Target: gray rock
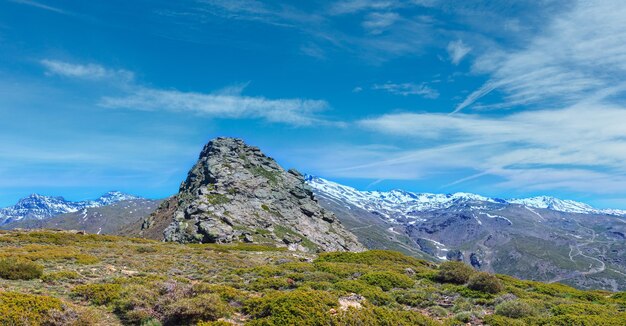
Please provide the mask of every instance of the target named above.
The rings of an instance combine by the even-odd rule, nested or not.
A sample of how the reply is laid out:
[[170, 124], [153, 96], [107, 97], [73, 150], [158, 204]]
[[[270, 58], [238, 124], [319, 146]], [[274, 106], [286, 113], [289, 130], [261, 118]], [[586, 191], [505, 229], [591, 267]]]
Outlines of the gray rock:
[[459, 250], [451, 250], [447, 252], [446, 256], [447, 260], [452, 261], [462, 261], [464, 260], [464, 256], [462, 252]]
[[[313, 251], [360, 251], [364, 249], [353, 234], [346, 230], [331, 212], [325, 211], [318, 203], [311, 190], [305, 183], [302, 174], [295, 170], [285, 171], [271, 158], [264, 155], [258, 148], [249, 146], [239, 139], [227, 138], [218, 138], [211, 141], [204, 147], [196, 164], [189, 172], [187, 178], [181, 185], [176, 197], [177, 207], [173, 214], [171, 209], [166, 212], [171, 215], [160, 216], [158, 211], [151, 215], [152, 220], [170, 219], [169, 225], [164, 228], [163, 234], [165, 241], [225, 243], [239, 241], [282, 245], [294, 250]], [[144, 223], [145, 228], [164, 223]]]
[[478, 254], [474, 253], [471, 253], [470, 256], [470, 262], [472, 266], [478, 269], [480, 269], [482, 262], [481, 264], [481, 260]]

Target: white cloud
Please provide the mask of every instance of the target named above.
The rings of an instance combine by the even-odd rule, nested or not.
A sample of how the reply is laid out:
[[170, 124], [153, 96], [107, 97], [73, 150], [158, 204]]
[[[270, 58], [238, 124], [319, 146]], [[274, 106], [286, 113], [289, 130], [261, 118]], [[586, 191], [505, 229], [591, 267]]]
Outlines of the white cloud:
[[[422, 15], [418, 16], [413, 15], [404, 17], [399, 13], [388, 12], [392, 9], [404, 10], [419, 6], [432, 6], [438, 0], [419, 0], [409, 1], [387, 0], [352, 0], [335, 2], [329, 5], [323, 4], [321, 10], [309, 8], [305, 10], [290, 4], [275, 4], [252, 0], [199, 0], [195, 6], [185, 7], [185, 10], [169, 8], [158, 12], [164, 20], [175, 23], [177, 27], [184, 26], [183, 33], [176, 33], [180, 28], [172, 29], [165, 32], [175, 38], [193, 42], [204, 43], [206, 39], [212, 37], [204, 26], [207, 21], [213, 21], [218, 17], [228, 21], [236, 20], [270, 25], [276, 27], [296, 30], [301, 33], [302, 43], [295, 45], [301, 54], [321, 59], [327, 59], [338, 53], [347, 53], [371, 63], [376, 64], [398, 57], [421, 54], [426, 46], [437, 39], [439, 34], [446, 33], [441, 29], [435, 29], [432, 17]], [[339, 23], [342, 14], [358, 13], [364, 15], [360, 24], [367, 33], [361, 33], [350, 24]]]
[[341, 0], [333, 3], [330, 7], [330, 13], [334, 15], [350, 14], [368, 10], [381, 10], [414, 6], [423, 6], [428, 7], [434, 5], [438, 0], [413, 0], [409, 1], [393, 0]]
[[425, 98], [434, 99], [439, 98], [439, 92], [424, 83], [419, 84], [411, 83], [386, 83], [384, 84], [375, 84], [371, 89], [378, 90], [383, 90], [395, 95], [400, 95], [404, 96], [413, 95], [419, 95]]
[[132, 72], [125, 70], [119, 70], [109, 69], [97, 64], [78, 64], [54, 60], [43, 59], [39, 62], [46, 68], [46, 73], [50, 75], [57, 75], [67, 77], [95, 80], [112, 79], [128, 82], [133, 80], [134, 76]]
[[572, 10], [558, 16], [551, 21], [541, 34], [530, 40], [525, 48], [519, 51], [502, 51], [492, 50], [478, 59], [474, 66], [475, 71], [490, 74], [490, 79], [487, 84], [468, 96], [466, 100], [457, 106], [456, 111], [464, 109], [494, 89], [503, 92], [506, 106], [550, 103], [571, 104], [595, 96], [604, 96], [608, 88], [620, 93], [624, 91], [622, 83], [626, 74], [626, 19], [626, 6], [614, 1], [578, 1]]
[[319, 118], [317, 114], [329, 108], [328, 102], [321, 100], [317, 100], [294, 98], [270, 99], [260, 96], [255, 97], [242, 95], [243, 90], [248, 86], [249, 82], [223, 88], [211, 93], [185, 92], [152, 88], [137, 84], [134, 80], [132, 72], [125, 70], [115, 70], [96, 64], [77, 64], [52, 60], [42, 60], [41, 64], [46, 68], [46, 73], [52, 75], [58, 75], [70, 78], [83, 79], [111, 83], [121, 86], [119, 90], [123, 95], [104, 96], [99, 100], [99, 105], [107, 108], [152, 111], [165, 111], [197, 114], [209, 117], [238, 119], [247, 118], [259, 118], [271, 122], [276, 122], [294, 125], [328, 124], [341, 125], [341, 122], [332, 122]]
[[461, 61], [471, 50], [471, 48], [465, 44], [464, 44], [462, 40], [456, 40], [458, 41], [453, 41], [449, 43], [447, 47], [447, 51], [450, 57], [451, 62], [455, 65], [458, 65]]
[[[411, 139], [416, 142], [429, 145], [422, 149], [403, 151], [391, 154], [387, 160], [376, 161], [371, 167], [377, 170], [393, 169], [392, 175], [398, 175], [405, 171], [407, 177], [414, 176], [416, 172], [431, 173], [452, 168], [463, 168], [472, 170], [480, 176], [489, 175], [500, 177], [503, 181], [497, 185], [510, 189], [565, 189], [582, 192], [606, 193], [613, 191], [623, 191], [623, 185], [626, 180], [626, 168], [623, 164], [626, 159], [626, 129], [623, 123], [626, 119], [626, 109], [620, 106], [585, 103], [558, 110], [544, 110], [520, 112], [498, 117], [490, 117], [468, 114], [445, 115], [428, 113], [420, 114], [405, 113], [385, 115], [360, 121], [359, 126], [385, 134]], [[371, 178], [385, 178], [384, 174], [375, 174]], [[404, 160], [399, 168], [398, 159]], [[360, 173], [368, 173], [360, 168]]]
[[344, 14], [348, 14], [358, 12], [364, 10], [377, 10], [386, 9], [398, 6], [398, 1], [390, 0], [342, 0], [332, 4], [330, 10], [331, 14], [335, 14], [337, 15]]
[[269, 99], [262, 97], [256, 97], [244, 96], [239, 94], [218, 92], [214, 93], [206, 93], [184, 92], [173, 90], [163, 90], [140, 87], [133, 90], [131, 94], [119, 97], [104, 97], [100, 104], [105, 107], [154, 111], [162, 110], [174, 112], [193, 113], [211, 117], [226, 118], [261, 118], [271, 122], [277, 122], [298, 125], [309, 125], [315, 123], [327, 123], [313, 115], [328, 108], [327, 102], [320, 100], [296, 99]]
[[372, 34], [379, 34], [383, 33], [385, 29], [392, 25], [399, 20], [400, 16], [396, 13], [389, 12], [385, 13], [379, 13], [375, 12], [367, 15], [366, 20], [362, 24], [367, 31]]

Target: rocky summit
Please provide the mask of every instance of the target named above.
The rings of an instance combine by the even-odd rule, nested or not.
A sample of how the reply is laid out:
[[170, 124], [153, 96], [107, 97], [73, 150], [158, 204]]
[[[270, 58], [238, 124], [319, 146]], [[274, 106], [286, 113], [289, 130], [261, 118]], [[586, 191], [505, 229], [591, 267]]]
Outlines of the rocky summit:
[[189, 172], [186, 180], [182, 183], [178, 194], [163, 203], [159, 209], [142, 222], [142, 236], [153, 237], [161, 234], [165, 241], [208, 243], [246, 242], [251, 243], [278, 243], [292, 250], [307, 251], [362, 251], [363, 247], [352, 233], [348, 232], [332, 213], [321, 207], [301, 174], [295, 170], [286, 171], [271, 158], [265, 155], [256, 147], [246, 145], [241, 139], [218, 138], [209, 142], [202, 151], [198, 161]]

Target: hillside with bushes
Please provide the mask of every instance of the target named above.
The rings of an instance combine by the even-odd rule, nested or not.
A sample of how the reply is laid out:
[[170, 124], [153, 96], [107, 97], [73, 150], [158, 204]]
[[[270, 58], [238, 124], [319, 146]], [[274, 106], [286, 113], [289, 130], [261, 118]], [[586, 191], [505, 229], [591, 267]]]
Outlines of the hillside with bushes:
[[508, 276], [477, 272], [461, 262], [449, 262], [438, 265], [391, 251], [335, 252], [316, 254], [288, 251], [284, 248], [249, 244], [178, 244], [143, 239], [65, 232], [41, 231], [3, 231], [0, 235], [0, 324], [5, 325], [468, 325], [622, 325], [626, 317], [626, 293], [578, 290], [564, 285], [519, 280]]

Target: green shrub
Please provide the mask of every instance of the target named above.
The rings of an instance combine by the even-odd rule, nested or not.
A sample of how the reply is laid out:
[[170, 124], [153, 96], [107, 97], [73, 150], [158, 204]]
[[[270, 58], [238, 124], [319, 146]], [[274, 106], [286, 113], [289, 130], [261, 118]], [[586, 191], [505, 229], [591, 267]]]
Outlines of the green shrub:
[[96, 305], [104, 305], [112, 303], [116, 300], [120, 298], [121, 288], [121, 284], [116, 284], [107, 283], [103, 284], [89, 284], [79, 285], [73, 288], [72, 293], [73, 291], [74, 295], [85, 299]]
[[366, 271], [371, 270], [368, 265], [362, 264], [353, 263], [331, 262], [316, 262], [315, 266], [318, 271], [329, 273], [335, 275], [340, 278], [348, 278], [354, 275], [359, 275]]
[[62, 302], [58, 299], [46, 296], [31, 295], [14, 292], [0, 292], [0, 325], [31, 325], [35, 326], [43, 324], [47, 319], [49, 313], [53, 311], [62, 309]]
[[607, 306], [598, 305], [598, 304], [577, 303], [575, 304], [560, 304], [552, 307], [551, 312], [555, 315], [568, 315], [566, 314], [575, 315], [606, 315], [615, 314], [616, 311]]
[[152, 253], [157, 252], [157, 249], [153, 247], [147, 246], [139, 246], [141, 247], [137, 247], [136, 250], [139, 253]]
[[428, 309], [428, 311], [433, 315], [439, 317], [445, 317], [449, 314], [448, 310], [440, 306], [433, 306]]
[[288, 263], [283, 263], [278, 265], [281, 269], [296, 272], [312, 272], [315, 270], [315, 266], [313, 264], [305, 262], [286, 262]]
[[422, 308], [430, 306], [433, 303], [435, 294], [431, 291], [429, 291], [410, 289], [412, 290], [405, 290], [395, 291], [393, 294], [395, 298], [397, 303], [407, 305], [413, 307]]
[[394, 288], [408, 288], [413, 286], [415, 282], [409, 277], [405, 275], [393, 272], [372, 272], [364, 275], [359, 279], [371, 285], [378, 286], [385, 291], [388, 291]]
[[208, 194], [204, 197], [206, 197], [207, 201], [210, 205], [221, 205], [226, 204], [230, 202], [230, 200], [226, 195], [220, 194]]
[[238, 302], [240, 303], [246, 300], [248, 296], [248, 292], [234, 288], [230, 286], [225, 285], [202, 283], [195, 283], [192, 288], [194, 292], [199, 294], [206, 293], [213, 293], [218, 294], [221, 298], [227, 302]]
[[333, 283], [338, 281], [339, 279], [337, 276], [331, 273], [317, 271], [304, 274], [304, 281], [319, 282], [326, 282]]
[[12, 258], [7, 258], [0, 260], [0, 278], [12, 280], [29, 280], [39, 278], [43, 275], [43, 266], [27, 260]]
[[74, 255], [74, 257], [75, 259], [77, 264], [87, 265], [94, 264], [99, 262], [99, 259], [96, 257], [91, 255], [83, 254], [78, 254]]
[[264, 278], [260, 278], [253, 281], [247, 285], [247, 288], [254, 291], [261, 291], [267, 289], [272, 289], [277, 290], [286, 289], [294, 287], [294, 283], [289, 281], [289, 279], [281, 277], [266, 277]]
[[257, 275], [263, 277], [269, 277], [282, 275], [284, 274], [284, 270], [277, 266], [271, 265], [264, 265], [255, 267], [237, 270], [236, 273], [242, 275], [248, 274], [252, 274]]
[[462, 312], [460, 312], [454, 315], [454, 320], [464, 323], [467, 323], [471, 321], [473, 316], [472, 312], [464, 311]]
[[411, 266], [417, 269], [431, 266], [431, 264], [425, 261], [404, 255], [398, 252], [385, 250], [370, 250], [362, 252], [333, 252], [321, 253], [315, 262], [336, 262], [371, 265], [378, 265], [388, 267], [386, 268], [397, 266]]
[[297, 290], [289, 292], [275, 292], [267, 293], [264, 297], [250, 300], [246, 303], [244, 309], [254, 320], [250, 321], [249, 325], [325, 325], [329, 324], [331, 315], [329, 314], [329, 310], [337, 307], [338, 302], [337, 298], [324, 291], [308, 290]]
[[198, 322], [196, 326], [231, 326], [235, 324], [229, 322], [223, 321], [200, 321], [202, 322]]
[[418, 312], [410, 311], [395, 310], [385, 307], [378, 307], [366, 304], [364, 307], [359, 309], [351, 308], [345, 311], [341, 311], [332, 317], [331, 325], [341, 326], [346, 325], [370, 325], [411, 326], [415, 325], [422, 326], [432, 326], [440, 324]]
[[372, 303], [376, 305], [386, 305], [392, 302], [393, 298], [386, 292], [382, 291], [380, 287], [370, 285], [365, 283], [361, 281], [350, 280], [348, 281], [344, 281], [338, 282], [334, 285], [335, 289], [349, 293], [354, 293], [359, 294], [366, 298]]
[[308, 288], [316, 290], [329, 290], [333, 288], [333, 284], [329, 282], [319, 282], [305, 281], [307, 282], [303, 282], [300, 286], [300, 288]]
[[494, 275], [484, 272], [479, 272], [474, 275], [469, 279], [467, 287], [470, 289], [477, 291], [494, 294], [503, 291], [504, 288], [500, 280]]
[[468, 300], [464, 298], [457, 298], [454, 302], [454, 304], [450, 310], [455, 313], [457, 313], [465, 311], [469, 311], [473, 308], [473, 304]]
[[492, 326], [525, 326], [528, 324], [522, 321], [510, 318], [499, 315], [486, 315], [483, 320], [486, 324]]
[[626, 319], [626, 313], [621, 313], [621, 314], [612, 316], [602, 315], [562, 315], [551, 317], [546, 320], [542, 320], [544, 325], [557, 326], [593, 326], [597, 325], [608, 326], [623, 326]]
[[42, 280], [46, 282], [52, 282], [62, 280], [73, 280], [78, 279], [82, 276], [80, 274], [74, 271], [57, 271], [59, 272], [54, 272], [46, 274], [41, 277]]
[[465, 284], [474, 273], [474, 271], [471, 267], [464, 263], [455, 261], [451, 261], [442, 263], [439, 267], [439, 273], [437, 274], [437, 278], [440, 282], [444, 282], [458, 284]]
[[625, 302], [626, 302], [626, 291], [621, 291], [623, 292], [618, 292], [613, 295], [612, 298], [618, 300]]
[[535, 292], [552, 296], [556, 297], [567, 298], [575, 298], [591, 302], [598, 301], [602, 301], [605, 295], [588, 291], [579, 290], [566, 285], [555, 283], [547, 283], [533, 282], [525, 281], [532, 286], [531, 290]]
[[454, 286], [446, 289], [448, 289], [452, 291], [452, 292], [460, 294], [461, 296], [466, 298], [485, 299], [491, 299], [493, 298], [493, 294], [475, 290], [469, 288], [465, 286], [460, 285], [456, 285]]
[[511, 301], [507, 301], [497, 305], [495, 308], [495, 314], [511, 318], [522, 318], [536, 315], [538, 313], [536, 309], [524, 301], [520, 300], [515, 300]]
[[165, 310], [165, 316], [163, 317], [165, 324], [176, 325], [187, 325], [199, 322], [200, 321], [214, 321], [222, 317], [225, 317], [232, 313], [232, 308], [221, 300], [218, 294], [201, 294], [194, 297], [181, 299], [168, 306]]
[[114, 299], [113, 304], [115, 312], [128, 323], [133, 324], [150, 325], [159, 322], [157, 318], [162, 314], [155, 313], [155, 306], [159, 300], [167, 301], [161, 306], [166, 306], [169, 301], [173, 301], [178, 298], [174, 296], [160, 296], [156, 285], [150, 284], [140, 284], [143, 282], [125, 284], [121, 289], [118, 298]]

